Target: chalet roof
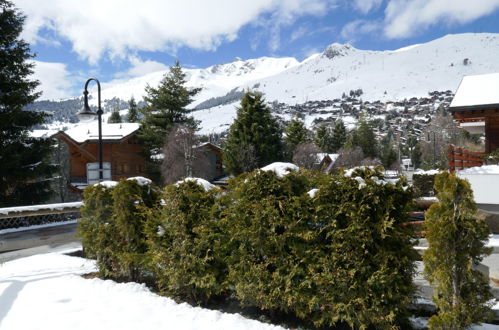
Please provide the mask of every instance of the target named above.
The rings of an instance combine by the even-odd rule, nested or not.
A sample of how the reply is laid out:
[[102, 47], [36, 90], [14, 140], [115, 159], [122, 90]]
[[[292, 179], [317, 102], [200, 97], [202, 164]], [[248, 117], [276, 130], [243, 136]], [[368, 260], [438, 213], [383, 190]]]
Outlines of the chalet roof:
[[[102, 123], [102, 140], [109, 142], [117, 142], [135, 132], [139, 129], [139, 123]], [[77, 143], [90, 142], [90, 141], [94, 142], [98, 140], [98, 125], [95, 121], [90, 123], [80, 124], [68, 130], [63, 132]]]
[[485, 109], [499, 108], [499, 73], [465, 76], [462, 80], [450, 105], [449, 110], [454, 111], [480, 110]]

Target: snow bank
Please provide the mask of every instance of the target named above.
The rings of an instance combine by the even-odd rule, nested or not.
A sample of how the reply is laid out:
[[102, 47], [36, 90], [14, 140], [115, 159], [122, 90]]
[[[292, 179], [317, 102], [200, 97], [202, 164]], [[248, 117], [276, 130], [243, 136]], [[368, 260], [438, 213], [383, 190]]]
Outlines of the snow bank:
[[468, 180], [474, 193], [475, 202], [479, 204], [499, 204], [499, 196], [497, 193], [497, 188], [499, 185], [499, 166], [495, 165], [487, 165], [480, 167], [473, 167], [457, 172], [457, 176]]
[[152, 184], [152, 180], [149, 179], [141, 176], [136, 176], [138, 177], [133, 177], [126, 179], [131, 181], [135, 181], [141, 186], [150, 185]]
[[458, 175], [479, 174], [484, 174], [499, 175], [499, 165], [483, 165], [485, 166], [477, 167], [473, 167], [458, 171]]
[[286, 175], [293, 171], [298, 171], [299, 167], [291, 163], [279, 162], [275, 162], [273, 163], [268, 165], [260, 169], [263, 171], [272, 171], [280, 178], [281, 178]]
[[177, 304], [171, 299], [159, 296], [149, 291], [145, 286], [134, 283], [117, 283], [111, 280], [85, 279], [77, 275], [96, 271], [94, 261], [52, 253], [34, 256], [7, 262], [0, 267], [0, 321], [2, 330], [23, 330], [46, 329], [56, 330], [117, 329], [123, 330], [142, 329], [177, 329], [181, 330], [196, 329], [212, 330], [227, 329], [283, 329], [283, 328], [247, 319], [237, 314], [229, 314], [191, 306], [187, 304]]
[[194, 182], [199, 185], [203, 187], [205, 191], [208, 191], [217, 187], [206, 180], [201, 178], [188, 177], [183, 180], [179, 181], [175, 184], [177, 186], [185, 182]]

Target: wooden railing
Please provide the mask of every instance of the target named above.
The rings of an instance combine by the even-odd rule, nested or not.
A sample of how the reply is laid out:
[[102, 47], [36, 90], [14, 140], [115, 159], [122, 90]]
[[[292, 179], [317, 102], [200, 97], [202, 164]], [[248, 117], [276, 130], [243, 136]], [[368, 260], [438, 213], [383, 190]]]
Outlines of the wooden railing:
[[35, 225], [40, 225], [50, 223], [62, 222], [80, 218], [80, 208], [83, 204], [83, 202], [73, 202], [71, 203], [65, 203], [25, 206], [18, 207], [0, 208], [0, 229], [6, 229], [24, 227], [29, 227]]
[[476, 152], [470, 151], [450, 145], [448, 149], [448, 166], [451, 171], [460, 170], [471, 167], [482, 166], [484, 162], [483, 155], [486, 153], [482, 152]]

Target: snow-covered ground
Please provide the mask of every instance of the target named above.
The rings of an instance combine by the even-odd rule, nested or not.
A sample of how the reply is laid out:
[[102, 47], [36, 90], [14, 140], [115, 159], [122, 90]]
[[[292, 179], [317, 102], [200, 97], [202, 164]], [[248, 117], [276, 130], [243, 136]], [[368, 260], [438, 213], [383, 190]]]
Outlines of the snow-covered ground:
[[283, 329], [279, 327], [247, 319], [237, 314], [229, 314], [191, 306], [187, 304], [177, 304], [171, 299], [159, 296], [149, 291], [145, 286], [133, 283], [118, 283], [109, 280], [85, 279], [79, 275], [95, 271], [96, 267], [93, 261], [57, 253], [38, 255], [7, 262], [0, 266], [0, 330], [25, 330], [44, 329], [59, 330], [118, 329], [122, 330], [135, 329], [207, 329]]
[[[63, 254], [76, 250], [72, 249], [54, 253], [42, 254], [10, 261], [0, 265], [0, 330], [20, 330], [49, 329], [53, 330], [104, 329], [109, 330], [118, 329], [122, 330], [135, 329], [207, 329], [282, 329], [284, 328], [247, 319], [237, 314], [230, 314], [191, 306], [187, 304], [177, 304], [173, 300], [154, 294], [143, 285], [132, 283], [117, 283], [111, 280], [85, 279], [79, 275], [97, 271], [94, 261]], [[486, 330], [499, 329], [496, 325], [484, 324], [471, 328], [475, 330]], [[413, 318], [413, 324], [424, 326], [428, 319]]]

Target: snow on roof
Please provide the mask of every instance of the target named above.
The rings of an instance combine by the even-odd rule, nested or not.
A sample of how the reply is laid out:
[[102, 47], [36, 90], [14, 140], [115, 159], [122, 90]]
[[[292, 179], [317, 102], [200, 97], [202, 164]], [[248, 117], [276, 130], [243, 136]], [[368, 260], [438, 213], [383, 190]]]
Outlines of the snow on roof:
[[177, 186], [185, 182], [193, 182], [203, 187], [205, 191], [208, 191], [217, 187], [206, 180], [201, 178], [189, 177], [188, 177], [183, 180], [179, 181], [175, 184]]
[[459, 176], [460, 175], [479, 174], [487, 174], [498, 175], [499, 173], [499, 165], [483, 165], [485, 166], [477, 167], [473, 167], [458, 171]]
[[49, 129], [37, 129], [30, 131], [30, 136], [36, 138], [47, 138], [51, 137], [57, 133], [58, 132], [57, 130]]
[[[105, 141], [114, 140], [118, 141], [138, 130], [140, 125], [139, 123], [102, 123], [102, 139]], [[98, 140], [98, 123], [94, 121], [89, 123], [80, 124], [64, 132], [67, 135], [76, 142], [81, 143], [88, 141], [93, 141]]]
[[293, 171], [298, 171], [299, 167], [291, 163], [281, 162], [275, 162], [273, 163], [268, 165], [260, 169], [263, 171], [273, 171], [277, 176], [281, 178], [289, 173]]
[[450, 108], [468, 107], [482, 105], [490, 105], [499, 104], [499, 73], [464, 76], [451, 103]]

